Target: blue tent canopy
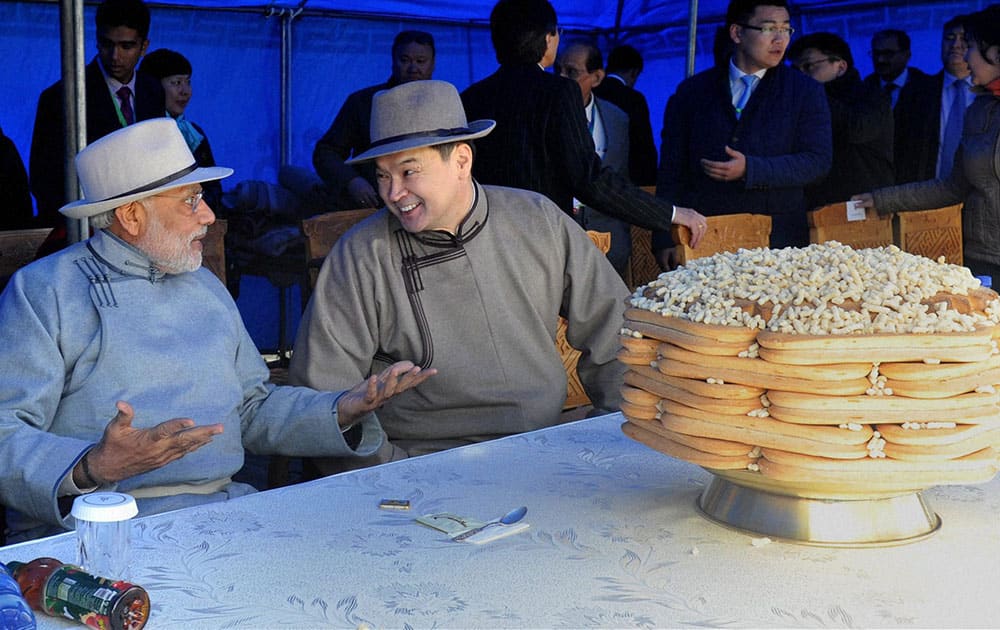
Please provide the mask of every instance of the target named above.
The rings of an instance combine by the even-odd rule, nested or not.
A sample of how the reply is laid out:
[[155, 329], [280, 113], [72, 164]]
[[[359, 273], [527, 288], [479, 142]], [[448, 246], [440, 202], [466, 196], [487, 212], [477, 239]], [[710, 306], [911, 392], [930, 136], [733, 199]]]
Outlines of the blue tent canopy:
[[[181, 51], [193, 64], [194, 96], [186, 113], [208, 134], [218, 163], [235, 168], [236, 174], [224, 183], [227, 189], [244, 180], [276, 181], [281, 162], [311, 168], [311, 151], [350, 92], [386, 79], [390, 70], [389, 46], [397, 31], [414, 28], [433, 32], [437, 43], [436, 78], [453, 82], [460, 90], [492, 72], [497, 66], [489, 38], [488, 17], [495, 0], [299, 0], [159, 0], [151, 2], [150, 50], [163, 47]], [[692, 9], [697, 12], [693, 64], [695, 71], [709, 67], [714, 29], [722, 23], [728, 0], [553, 0], [561, 24], [572, 35], [593, 36], [606, 52], [615, 41], [629, 42], [643, 53], [647, 67], [635, 86], [647, 96], [657, 139], [666, 100], [686, 74]], [[0, 3], [0, 23], [4, 24], [0, 53], [8, 62], [0, 76], [0, 128], [13, 139], [27, 165], [38, 93], [60, 78], [60, 7], [54, 0], [6, 0]], [[866, 53], [872, 32], [891, 26], [908, 31], [913, 41], [913, 65], [931, 73], [940, 70], [940, 26], [953, 15], [979, 10], [992, 3], [986, 0], [801, 0], [790, 4], [796, 32], [834, 31], [848, 40], [863, 76], [872, 70]], [[83, 19], [84, 61], [95, 55], [94, 4], [85, 4]], [[273, 346], [274, 326], [254, 336], [263, 346]]]

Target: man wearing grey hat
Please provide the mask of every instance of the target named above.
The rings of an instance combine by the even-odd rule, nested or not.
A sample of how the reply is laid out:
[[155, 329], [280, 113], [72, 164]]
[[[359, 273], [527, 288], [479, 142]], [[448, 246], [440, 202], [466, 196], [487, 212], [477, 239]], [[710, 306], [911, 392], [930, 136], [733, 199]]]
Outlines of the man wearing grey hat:
[[215, 216], [202, 198], [202, 183], [227, 177], [233, 170], [220, 167], [199, 168], [174, 120], [163, 118], [132, 124], [91, 144], [75, 160], [85, 198], [60, 208], [68, 218], [90, 218], [96, 235], [17, 271], [0, 297], [0, 462], [0, 503], [6, 505], [13, 540], [33, 537], [71, 526], [65, 499], [97, 489], [122, 491], [137, 497], [140, 515], [245, 495], [254, 489], [230, 479], [243, 465], [245, 448], [260, 454], [364, 456], [377, 450], [382, 436], [372, 410], [395, 394], [415, 385], [435, 373], [402, 361], [339, 395], [268, 384], [269, 372], [244, 327], [232, 298], [215, 276], [201, 267], [202, 239]]
[[[378, 412], [388, 440], [369, 464], [427, 453], [557, 424], [567, 392], [567, 377], [554, 341], [560, 314], [568, 320], [567, 340], [582, 352], [577, 373], [597, 412], [618, 410], [624, 367], [615, 359], [627, 287], [582, 229], [543, 195], [525, 190], [481, 185], [472, 178], [473, 140], [491, 133], [496, 123], [490, 119], [468, 122], [458, 92], [450, 83], [431, 80], [408, 83], [374, 95], [370, 148], [352, 161], [375, 161], [379, 191], [387, 206], [356, 226], [336, 243], [321, 269], [314, 294], [302, 319], [290, 367], [290, 382], [333, 391], [376, 372], [391, 361], [408, 360], [423, 368], [437, 368], [438, 376], [388, 401]], [[351, 466], [352, 462], [323, 461], [318, 466], [326, 474]]]

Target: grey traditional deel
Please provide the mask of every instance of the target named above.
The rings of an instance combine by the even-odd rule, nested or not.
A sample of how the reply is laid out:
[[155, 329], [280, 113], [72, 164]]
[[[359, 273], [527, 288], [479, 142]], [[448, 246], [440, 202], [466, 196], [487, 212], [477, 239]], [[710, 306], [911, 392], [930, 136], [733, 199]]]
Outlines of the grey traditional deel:
[[371, 142], [370, 149], [344, 162], [348, 164], [366, 161], [405, 150], [453, 142], [470, 140], [487, 135], [496, 125], [495, 121], [486, 119], [468, 122], [461, 99], [456, 88], [448, 82], [433, 80], [420, 80], [406, 83], [391, 89], [377, 92], [373, 98], [370, 132]]
[[136, 200], [152, 196], [166, 190], [191, 184], [221, 179], [232, 174], [233, 169], [225, 167], [198, 167], [175, 121], [168, 116], [144, 121], [125, 127], [99, 139], [86, 147], [77, 155], [75, 162], [84, 198], [61, 207], [59, 211], [68, 217], [76, 219], [93, 216]]

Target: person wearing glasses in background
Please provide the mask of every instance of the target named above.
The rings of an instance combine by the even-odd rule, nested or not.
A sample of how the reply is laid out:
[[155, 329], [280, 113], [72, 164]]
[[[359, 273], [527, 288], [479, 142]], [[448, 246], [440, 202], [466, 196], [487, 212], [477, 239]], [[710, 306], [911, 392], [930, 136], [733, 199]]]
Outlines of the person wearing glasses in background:
[[865, 89], [846, 41], [832, 33], [818, 31], [799, 38], [789, 46], [787, 57], [795, 68], [824, 85], [831, 112], [833, 139], [833, 162], [829, 174], [821, 181], [807, 186], [806, 193], [810, 208], [848, 200], [854, 194], [893, 184], [893, 118], [888, 100]]
[[854, 197], [862, 206], [874, 208], [880, 215], [937, 208], [962, 202], [962, 233], [964, 264], [974, 275], [991, 277], [995, 287], [1000, 275], [1000, 171], [997, 166], [1000, 162], [1000, 4], [995, 4], [967, 17], [965, 24], [965, 58], [971, 73], [975, 99], [965, 112], [963, 133], [954, 157], [954, 167], [948, 176], [877, 189]]
[[[793, 32], [785, 0], [732, 0], [728, 6], [726, 20], [734, 51], [728, 63], [711, 68], [683, 81], [665, 107], [657, 194], [709, 216], [749, 212], [772, 216], [771, 247], [800, 246], [809, 244], [804, 187], [826, 175], [832, 161], [831, 114], [821, 85], [781, 63]], [[653, 245], [662, 266], [669, 267], [673, 245], [669, 232], [655, 233]]]
[[381, 427], [371, 411], [396, 394], [425, 381], [435, 370], [420, 370], [407, 361], [393, 364], [345, 392], [330, 393], [268, 384], [269, 371], [245, 329], [235, 304], [220, 281], [202, 266], [202, 239], [215, 216], [203, 199], [203, 183], [229, 176], [231, 168], [198, 167], [175, 121], [164, 117], [124, 127], [81, 150], [75, 162], [85, 198], [63, 206], [60, 211], [70, 218], [90, 218], [95, 235], [16, 271], [0, 298], [0, 435], [0, 504], [6, 505], [11, 542], [50, 534], [73, 525], [67, 509], [75, 496], [99, 489], [133, 494], [143, 515], [247, 495], [255, 490], [230, 478], [244, 465], [244, 448], [259, 454], [366, 456], [381, 446]]
[[893, 29], [876, 32], [871, 41], [871, 54], [875, 72], [864, 80], [868, 91], [882, 94], [892, 99], [894, 123], [894, 162], [897, 184], [946, 177], [952, 168], [954, 153], [961, 135], [963, 114], [973, 99], [970, 72], [964, 58], [966, 47], [964, 35], [967, 16], [960, 15], [948, 20], [942, 28], [941, 51], [943, 70], [932, 76], [908, 64], [911, 56], [910, 39], [905, 32]]
[[[593, 138], [596, 151], [604, 166], [608, 166], [623, 175], [628, 175], [631, 149], [629, 133], [629, 117], [622, 109], [596, 96], [595, 88], [606, 80], [602, 52], [592, 41], [573, 41], [558, 54], [554, 68], [557, 73], [576, 82], [580, 87], [589, 130]], [[624, 279], [632, 247], [629, 223], [605, 215], [574, 199], [574, 214], [583, 229], [611, 233], [611, 244], [606, 257]]]

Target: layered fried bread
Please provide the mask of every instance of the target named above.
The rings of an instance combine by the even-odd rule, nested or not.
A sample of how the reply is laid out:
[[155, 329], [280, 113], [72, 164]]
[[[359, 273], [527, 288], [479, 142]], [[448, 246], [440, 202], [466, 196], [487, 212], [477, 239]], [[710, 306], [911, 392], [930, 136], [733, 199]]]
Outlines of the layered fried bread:
[[[624, 319], [628, 322], [643, 322], [689, 335], [711, 339], [725, 343], [742, 344], [744, 348], [753, 343], [759, 331], [742, 326], [730, 326], [715, 324], [707, 324], [677, 317], [667, 316], [643, 309], [629, 308], [624, 312]], [[626, 327], [630, 327], [626, 322]]]
[[[982, 362], [964, 363], [950, 363], [930, 364], [922, 362], [904, 362], [880, 363], [879, 368], [879, 373], [894, 381], [908, 381], [945, 380], [971, 376], [991, 371], [1000, 367], [1000, 354], [993, 354], [986, 360]], [[996, 327], [999, 332], [1000, 327]]]
[[760, 455], [751, 455], [754, 446], [737, 441], [726, 440], [672, 431], [662, 423], [657, 421], [652, 421], [640, 425], [644, 428], [678, 443], [704, 452], [733, 457], [746, 455], [752, 458]]
[[[871, 350], [867, 349], [844, 348], [830, 347], [826, 349], [779, 349], [760, 347], [758, 353], [761, 358], [767, 361], [792, 365], [819, 365], [835, 363], [856, 363], [875, 359], [886, 362], [910, 362], [931, 361], [972, 363], [986, 360], [992, 355], [992, 346], [979, 343], [973, 345], [957, 346], [949, 346], [937, 348], [918, 348], [896, 347]], [[828, 337], [828, 339], [835, 339], [844, 337]]]
[[663, 377], [659, 372], [652, 368], [640, 366], [634, 366], [625, 373], [624, 380], [625, 384], [639, 388], [667, 399], [674, 400], [683, 404], [710, 412], [733, 415], [744, 415], [761, 406], [759, 398], [743, 399], [722, 399], [694, 394], [687, 390], [664, 382]]
[[622, 427], [623, 432], [630, 437], [664, 454], [708, 468], [724, 470], [746, 469], [749, 464], [754, 463], [755, 459], [747, 455], [737, 456], [726, 456], [705, 452], [674, 441], [643, 427], [640, 423], [626, 422]]
[[898, 424], [879, 424], [875, 427], [886, 441], [893, 444], [923, 447], [948, 445], [968, 440], [978, 436], [987, 435], [993, 435], [1000, 425], [993, 423], [985, 423], [983, 424], [964, 424], [949, 428], [923, 428], [917, 429], [907, 428]]
[[1000, 401], [1000, 396], [997, 392], [987, 393], [973, 392], [945, 398], [916, 399], [893, 395], [889, 396], [834, 396], [773, 390], [767, 394], [772, 404], [786, 408], [823, 411], [843, 411], [847, 413], [862, 412], [896, 412], [957, 411], [997, 405]]
[[[787, 429], [804, 428], [803, 426], [788, 425], [769, 418], [747, 418], [739, 424], [731, 424], [726, 422], [692, 418], [687, 416], [664, 411], [660, 414], [659, 423], [669, 430], [683, 434], [749, 444], [756, 446], [774, 448], [812, 455], [841, 459], [856, 459], [867, 457], [868, 453], [865, 442], [854, 444], [818, 441], [809, 435], [791, 434]], [[845, 433], [863, 433], [830, 428], [829, 431], [839, 431]], [[813, 433], [828, 427], [810, 427]], [[863, 434], [872, 435], [870, 428]]]
[[905, 380], [887, 379], [884, 387], [891, 388], [895, 395], [913, 398], [946, 398], [972, 392], [982, 392], [986, 393], [1000, 383], [1000, 368], [994, 368], [985, 371], [980, 374], [945, 379]]
[[[771, 363], [759, 359], [724, 357], [708, 357], [706, 361], [696, 363], [698, 355], [669, 344], [661, 344], [661, 351], [666, 353], [657, 362], [656, 368], [664, 375], [703, 380], [710, 378], [719, 379], [725, 382], [766, 389], [774, 389], [797, 392], [816, 392], [832, 395], [861, 395], [871, 386], [866, 377], [871, 367], [859, 363], [861, 376], [846, 380], [807, 379], [776, 374], [781, 371], [792, 371], [811, 372], [810, 367], [803, 368]], [[722, 367], [721, 363], [734, 364], [739, 367]], [[676, 358], [681, 352], [687, 361]], [[838, 372], [842, 374], [843, 370], [826, 370], [830, 372]]]

